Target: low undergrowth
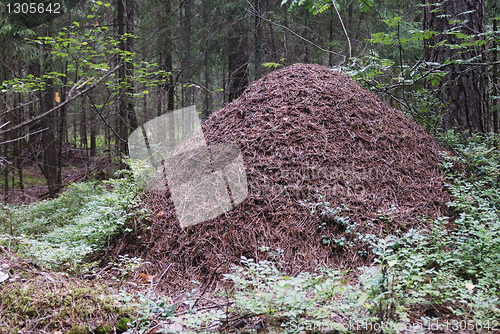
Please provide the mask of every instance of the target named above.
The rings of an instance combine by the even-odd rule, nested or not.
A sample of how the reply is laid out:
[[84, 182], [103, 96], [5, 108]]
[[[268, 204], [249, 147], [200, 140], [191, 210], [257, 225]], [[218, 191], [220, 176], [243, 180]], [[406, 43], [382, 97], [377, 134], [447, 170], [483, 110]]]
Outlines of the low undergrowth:
[[126, 177], [100, 182], [77, 183], [69, 185], [66, 191], [56, 199], [46, 200], [30, 205], [10, 205], [2, 204], [0, 211], [0, 242], [21, 255], [32, 259], [47, 269], [58, 269], [76, 273], [88, 270], [96, 264], [89, 262], [93, 255], [103, 249], [114, 235], [121, 231], [128, 232], [134, 227], [134, 222], [146, 217], [148, 213], [146, 209], [140, 207], [140, 189], [136, 186], [131, 172], [121, 171]]
[[[122, 333], [128, 329], [128, 324], [138, 315], [132, 307], [120, 307], [117, 289], [104, 282], [95, 279], [100, 277], [95, 271], [97, 264], [93, 259], [117, 233], [132, 231], [136, 221], [146, 218], [148, 211], [140, 205], [141, 188], [137, 186], [132, 174], [138, 171], [120, 171], [122, 177], [98, 183], [92, 182], [71, 184], [60, 197], [30, 205], [1, 205], [0, 216], [0, 252], [0, 305], [0, 333], [19, 333], [28, 331], [57, 333], [90, 334]], [[94, 279], [90, 281], [71, 276], [66, 273]]]
[[14, 254], [4, 248], [0, 248], [0, 269], [3, 275], [8, 274], [9, 278], [0, 284], [0, 332], [13, 334], [30, 332], [37, 333], [105, 334], [110, 333], [121, 333], [127, 330], [126, 324], [132, 320], [128, 319], [136, 316], [136, 311], [131, 307], [123, 307], [118, 301], [118, 294], [115, 289], [108, 287], [108, 283], [83, 280], [61, 273], [38, 270], [34, 265], [20, 259]]

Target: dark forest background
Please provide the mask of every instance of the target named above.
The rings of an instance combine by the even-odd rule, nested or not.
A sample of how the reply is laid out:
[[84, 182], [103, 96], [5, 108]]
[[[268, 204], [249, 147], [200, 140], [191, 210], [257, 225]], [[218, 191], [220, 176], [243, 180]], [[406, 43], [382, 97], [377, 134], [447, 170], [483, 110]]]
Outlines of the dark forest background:
[[[103, 162], [120, 163], [122, 156], [127, 154], [127, 136], [141, 124], [170, 111], [195, 104], [202, 120], [239, 96], [250, 83], [275, 69], [296, 63], [315, 63], [330, 67], [349, 75], [381, 95], [391, 105], [400, 108], [432, 133], [453, 127], [462, 133], [498, 131], [498, 63], [497, 2], [489, 0], [473, 1], [459, 0], [437, 1], [367, 0], [299, 1], [248, 0], [242, 1], [200, 0], [168, 0], [62, 1], [58, 3], [44, 0], [38, 3], [0, 1], [2, 9], [0, 36], [1, 127], [0, 133], [4, 198], [8, 201], [10, 188], [25, 190], [27, 181], [40, 185], [42, 176], [48, 186], [38, 197], [54, 197], [65, 183], [65, 167], [85, 168], [85, 175], [112, 168]], [[83, 175], [67, 175], [67, 181], [74, 181]]]

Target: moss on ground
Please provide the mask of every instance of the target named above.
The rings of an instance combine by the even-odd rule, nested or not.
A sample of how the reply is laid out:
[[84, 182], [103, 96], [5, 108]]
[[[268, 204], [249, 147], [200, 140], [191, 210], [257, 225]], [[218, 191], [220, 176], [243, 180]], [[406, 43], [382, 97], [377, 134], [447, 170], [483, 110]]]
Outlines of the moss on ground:
[[0, 270], [9, 274], [10, 279], [0, 284], [0, 333], [19, 333], [27, 331], [37, 332], [85, 334], [90, 333], [115, 333], [122, 318], [135, 316], [134, 310], [120, 307], [116, 290], [112, 289], [104, 283], [76, 278], [60, 273], [39, 271], [3, 249], [4, 253], [0, 249]]

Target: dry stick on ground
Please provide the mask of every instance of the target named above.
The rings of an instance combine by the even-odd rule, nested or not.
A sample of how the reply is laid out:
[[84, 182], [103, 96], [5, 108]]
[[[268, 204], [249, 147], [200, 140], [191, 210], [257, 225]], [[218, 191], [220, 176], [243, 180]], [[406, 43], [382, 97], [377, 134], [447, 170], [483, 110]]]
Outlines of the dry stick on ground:
[[102, 274], [113, 266], [112, 264], [109, 264], [106, 266], [96, 274], [96, 278], [97, 278], [102, 275]]
[[195, 302], [191, 308], [193, 310], [199, 301], [203, 296], [207, 290], [208, 288], [212, 283], [215, 277], [217, 270], [224, 264], [228, 262], [226, 261], [221, 263], [220, 263], [216, 269], [212, 272], [212, 276], [210, 280], [207, 283], [205, 287], [200, 295]]
[[170, 263], [169, 265], [163, 272], [159, 277], [156, 283], [156, 284], [155, 291], [156, 289], [157, 288], [159, 283], [163, 277], [173, 264], [174, 263]]

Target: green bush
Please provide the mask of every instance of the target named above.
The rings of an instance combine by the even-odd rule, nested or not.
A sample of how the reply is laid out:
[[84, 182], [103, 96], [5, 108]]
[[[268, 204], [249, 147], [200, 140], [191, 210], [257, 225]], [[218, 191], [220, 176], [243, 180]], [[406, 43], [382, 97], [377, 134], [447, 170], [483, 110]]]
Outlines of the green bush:
[[[399, 238], [393, 237], [391, 249], [391, 262], [386, 263], [386, 276], [390, 276], [391, 282], [385, 281], [385, 289], [396, 296], [395, 301], [401, 303], [406, 295], [413, 305], [417, 300], [421, 303], [437, 306], [444, 305], [459, 316], [479, 322], [484, 322], [500, 319], [500, 273], [500, 199], [499, 180], [500, 136], [492, 134], [485, 136], [473, 135], [465, 141], [450, 131], [442, 136], [458, 155], [451, 157], [444, 155], [443, 167], [446, 173], [452, 200], [448, 205], [456, 211], [459, 217], [452, 222], [446, 217], [435, 220], [429, 231], [412, 231]], [[378, 245], [372, 247], [379, 260], [383, 258], [377, 253]]]

